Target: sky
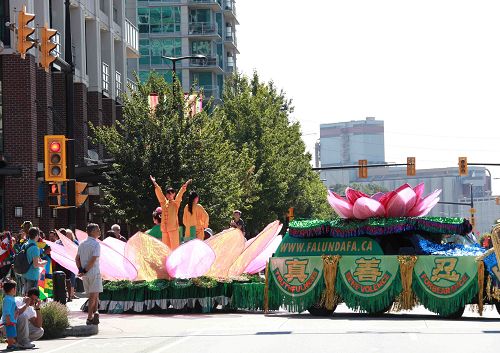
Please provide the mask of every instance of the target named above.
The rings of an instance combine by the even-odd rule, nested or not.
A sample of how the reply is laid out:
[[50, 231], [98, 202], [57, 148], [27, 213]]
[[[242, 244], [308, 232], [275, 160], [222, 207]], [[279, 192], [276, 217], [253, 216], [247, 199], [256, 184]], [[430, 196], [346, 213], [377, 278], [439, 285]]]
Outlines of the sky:
[[[292, 119], [299, 121], [308, 150], [312, 153], [315, 141], [319, 138], [319, 124], [358, 120], [372, 117], [384, 121], [386, 162], [405, 163], [408, 156], [416, 157], [417, 175], [419, 168], [448, 167], [458, 166], [458, 156], [466, 156], [471, 163], [500, 163], [500, 0], [421, 0], [417, 1], [397, 0], [318, 0], [313, 2], [274, 0], [239, 0], [236, 4], [237, 17], [240, 23], [236, 30], [240, 54], [237, 58], [238, 71], [250, 75], [255, 69], [265, 81], [271, 80], [293, 100], [295, 109]], [[500, 194], [500, 180], [493, 180], [493, 194]], [[500, 167], [490, 167], [493, 178], [500, 178]]]

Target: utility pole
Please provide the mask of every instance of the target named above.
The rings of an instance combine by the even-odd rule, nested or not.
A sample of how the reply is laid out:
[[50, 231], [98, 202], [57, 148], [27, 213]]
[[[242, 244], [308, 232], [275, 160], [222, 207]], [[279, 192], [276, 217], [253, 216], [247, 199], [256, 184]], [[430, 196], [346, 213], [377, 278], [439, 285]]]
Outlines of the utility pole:
[[74, 231], [76, 227], [75, 187], [75, 157], [74, 134], [74, 83], [73, 85], [74, 67], [72, 53], [71, 19], [70, 14], [70, 0], [65, 0], [65, 61], [69, 66], [64, 70], [65, 74], [66, 94], [66, 135], [68, 139], [67, 144], [67, 185], [68, 209], [68, 227]]

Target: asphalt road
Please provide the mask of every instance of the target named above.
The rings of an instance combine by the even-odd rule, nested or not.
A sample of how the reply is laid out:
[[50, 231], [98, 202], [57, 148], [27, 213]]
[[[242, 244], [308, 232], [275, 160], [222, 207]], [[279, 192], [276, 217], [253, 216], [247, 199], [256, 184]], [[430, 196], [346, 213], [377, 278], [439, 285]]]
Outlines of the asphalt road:
[[[482, 318], [468, 309], [460, 321], [444, 320], [422, 308], [404, 314], [387, 314], [376, 318], [353, 312], [341, 304], [332, 317], [319, 318], [306, 314], [291, 314], [284, 312], [267, 315], [259, 313], [228, 313], [176, 315], [101, 315], [101, 323], [98, 336], [35, 342], [39, 352], [53, 353], [57, 352], [86, 353], [102, 352], [117, 353], [139, 352], [150, 353], [170, 352], [203, 353], [242, 353], [337, 352], [341, 353], [388, 352], [408, 353], [413, 352], [481, 352], [496, 351], [500, 345], [500, 315], [489, 305]], [[73, 322], [86, 319], [84, 313], [72, 312]]]

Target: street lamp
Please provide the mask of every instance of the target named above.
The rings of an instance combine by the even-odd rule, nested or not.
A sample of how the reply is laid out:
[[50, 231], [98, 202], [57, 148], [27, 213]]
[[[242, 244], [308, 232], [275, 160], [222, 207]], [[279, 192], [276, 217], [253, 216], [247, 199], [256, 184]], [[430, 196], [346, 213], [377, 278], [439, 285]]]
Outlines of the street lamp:
[[176, 74], [176, 62], [179, 61], [186, 59], [201, 59], [206, 62], [207, 58], [205, 55], [197, 54], [195, 55], [184, 56], [178, 57], [174, 57], [162, 56], [163, 59], [166, 59], [171, 61], [172, 63], [172, 77], [175, 78]]

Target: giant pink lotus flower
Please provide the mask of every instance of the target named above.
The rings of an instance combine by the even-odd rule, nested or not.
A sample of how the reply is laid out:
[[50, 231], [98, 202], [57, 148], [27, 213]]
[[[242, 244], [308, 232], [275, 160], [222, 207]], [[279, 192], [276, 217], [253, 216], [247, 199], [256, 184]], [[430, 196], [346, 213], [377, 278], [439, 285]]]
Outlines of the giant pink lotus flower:
[[441, 190], [436, 190], [423, 198], [424, 186], [424, 182], [412, 188], [409, 184], [404, 184], [395, 190], [385, 193], [377, 193], [371, 196], [365, 194], [359, 191], [348, 187], [345, 192], [346, 199], [333, 192], [328, 191], [328, 201], [337, 214], [342, 218], [347, 218], [366, 219], [372, 217], [418, 217], [427, 215], [434, 206], [438, 203]]

